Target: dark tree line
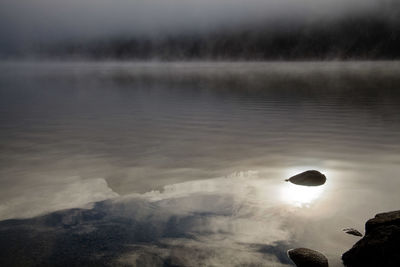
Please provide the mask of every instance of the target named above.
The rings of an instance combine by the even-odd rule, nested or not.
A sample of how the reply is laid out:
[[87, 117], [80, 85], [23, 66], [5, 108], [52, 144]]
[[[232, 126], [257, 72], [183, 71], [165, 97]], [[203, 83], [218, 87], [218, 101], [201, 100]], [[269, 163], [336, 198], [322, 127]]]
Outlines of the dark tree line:
[[211, 33], [193, 34], [179, 34], [155, 38], [145, 37], [137, 38], [117, 37], [106, 40], [97, 40], [89, 42], [65, 44], [49, 47], [40, 51], [47, 56], [69, 57], [73, 56], [97, 59], [107, 58], [144, 60], [149, 59], [176, 60], [217, 59], [222, 60], [226, 59], [249, 60], [259, 59], [264, 60], [268, 59], [272, 60], [287, 59], [297, 60], [308, 59], [393, 59], [400, 58], [400, 19], [396, 13], [389, 18], [384, 15], [362, 15], [350, 17], [345, 17], [339, 20], [321, 19], [317, 21], [288, 24], [274, 27], [268, 24], [252, 27], [220, 30]]

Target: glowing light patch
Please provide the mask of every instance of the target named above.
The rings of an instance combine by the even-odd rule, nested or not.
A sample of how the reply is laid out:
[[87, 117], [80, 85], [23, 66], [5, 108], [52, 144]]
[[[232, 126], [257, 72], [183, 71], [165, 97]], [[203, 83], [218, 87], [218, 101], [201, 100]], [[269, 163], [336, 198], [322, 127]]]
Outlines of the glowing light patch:
[[281, 196], [282, 196], [283, 201], [287, 203], [298, 207], [302, 207], [310, 205], [312, 202], [319, 198], [325, 189], [325, 186], [319, 186], [315, 187], [303, 186], [295, 185], [290, 183], [286, 183], [282, 188]]

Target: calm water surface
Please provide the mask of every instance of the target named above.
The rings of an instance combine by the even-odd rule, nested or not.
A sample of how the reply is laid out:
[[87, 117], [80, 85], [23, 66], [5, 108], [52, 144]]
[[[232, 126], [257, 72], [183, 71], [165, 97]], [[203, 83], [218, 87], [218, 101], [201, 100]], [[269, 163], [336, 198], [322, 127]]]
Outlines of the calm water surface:
[[[286, 266], [291, 264], [285, 256], [286, 249], [301, 246], [317, 249], [327, 255], [332, 266], [340, 266], [340, 255], [359, 239], [341, 232], [342, 228], [353, 227], [363, 230], [365, 220], [378, 212], [400, 209], [400, 62], [350, 62], [200, 63], [128, 63], [108, 62], [32, 63], [0, 63], [0, 219], [26, 219], [63, 209], [79, 207], [96, 210], [107, 210], [112, 218], [134, 218], [145, 225], [153, 225], [159, 234], [143, 241], [135, 236], [128, 240], [117, 240], [125, 249], [110, 250], [106, 262], [136, 265], [172, 264], [185, 266], [244, 265]], [[316, 188], [299, 187], [284, 182], [284, 178], [309, 169], [316, 169], [326, 174], [328, 181], [324, 186]], [[83, 251], [83, 257], [90, 257], [91, 252]], [[102, 204], [87, 204], [105, 200]]]

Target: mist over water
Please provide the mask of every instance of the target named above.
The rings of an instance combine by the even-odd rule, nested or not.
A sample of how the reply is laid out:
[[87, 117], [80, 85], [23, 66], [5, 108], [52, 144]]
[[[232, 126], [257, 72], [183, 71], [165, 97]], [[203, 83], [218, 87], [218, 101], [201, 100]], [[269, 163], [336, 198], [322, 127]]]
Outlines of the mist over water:
[[[211, 31], [223, 26], [235, 27], [249, 23], [260, 22], [267, 18], [275, 20], [288, 21], [307, 18], [312, 19], [322, 15], [335, 17], [372, 11], [380, 6], [386, 6], [392, 3], [391, 1], [363, 0], [330, 0], [326, 1], [310, 0], [297, 1], [289, 0], [270, 0], [266, 1], [258, 0], [245, 1], [241, 0], [207, 0], [203, 1], [191, 0], [182, 1], [178, 0], [152, 0], [148, 1], [104, 0], [75, 0], [67, 1], [55, 0], [17, 1], [3, 0], [1, 4], [2, 26], [0, 33], [8, 38], [24, 38], [28, 40], [33, 38], [46, 39], [52, 39], [78, 37], [106, 35], [118, 34], [161, 35], [165, 33], [206, 30]], [[14, 36], [5, 36], [5, 33], [13, 33]], [[42, 12], [49, 9], [51, 12]]]
[[398, 58], [399, 21], [400, 7], [397, 1], [393, 0], [304, 0], [300, 1], [286, 0], [252, 0], [248, 1], [236, 0], [199, 1], [195, 0], [150, 0], [146, 1], [106, 0], [63, 1], [59, 0], [17, 1], [3, 0], [0, 4], [0, 58], [78, 58], [159, 59], [171, 58], [175, 60], [191, 58], [198, 59], [216, 58], [231, 59], [291, 59], [374, 58], [383, 59]]
[[[341, 228], [354, 227], [362, 230], [365, 220], [378, 212], [398, 209], [399, 197], [397, 193], [400, 156], [400, 92], [400, 66], [398, 62], [333, 62], [217, 63], [195, 62], [189, 63], [53, 62], [9, 63], [0, 64], [0, 216], [1, 220], [23, 218], [28, 220], [0, 222], [0, 243], [6, 256], [16, 252], [6, 239], [14, 236], [9, 227], [14, 224], [28, 242], [44, 242], [49, 245], [24, 251], [27, 262], [34, 262], [38, 252], [50, 265], [61, 259], [66, 264], [79, 254], [80, 264], [111, 262], [136, 265], [209, 265], [213, 264], [283, 266], [290, 264], [285, 255], [287, 248], [302, 246], [317, 249], [327, 255], [332, 266], [340, 266], [340, 255], [355, 242], [354, 238], [343, 234]], [[327, 184], [317, 190], [305, 191], [284, 182], [286, 178], [309, 169], [318, 169], [328, 177]], [[85, 210], [58, 211], [78, 207]], [[82, 244], [88, 244], [87, 249], [82, 249]], [[79, 251], [67, 248], [80, 247]]]

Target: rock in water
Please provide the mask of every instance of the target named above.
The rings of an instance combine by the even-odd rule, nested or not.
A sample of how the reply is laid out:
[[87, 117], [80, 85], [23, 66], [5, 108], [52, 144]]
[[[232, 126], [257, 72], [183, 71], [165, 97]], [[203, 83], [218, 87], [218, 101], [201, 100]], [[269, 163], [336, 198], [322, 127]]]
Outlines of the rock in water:
[[328, 267], [328, 261], [326, 257], [321, 253], [320, 252], [305, 248], [295, 248], [297, 249], [292, 249], [287, 252], [290, 259], [295, 263], [297, 267]]
[[326, 181], [326, 176], [319, 172], [320, 171], [313, 170], [309, 170], [291, 177], [290, 178], [285, 180], [298, 185], [309, 186], [318, 186], [323, 185]]
[[356, 236], [360, 236], [361, 237], [362, 235], [359, 231], [353, 228], [347, 228], [343, 229], [344, 232], [348, 234]]
[[366, 267], [370, 266], [383, 267], [396, 267], [400, 266], [400, 254], [399, 250], [400, 242], [400, 211], [394, 211], [392, 212], [377, 214], [374, 218], [367, 221], [365, 229], [365, 236], [356, 243], [350, 250], [343, 254], [342, 259], [345, 266], [352, 267]]

